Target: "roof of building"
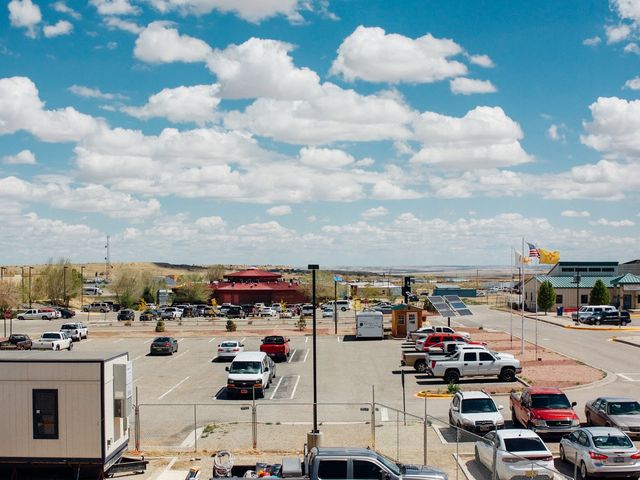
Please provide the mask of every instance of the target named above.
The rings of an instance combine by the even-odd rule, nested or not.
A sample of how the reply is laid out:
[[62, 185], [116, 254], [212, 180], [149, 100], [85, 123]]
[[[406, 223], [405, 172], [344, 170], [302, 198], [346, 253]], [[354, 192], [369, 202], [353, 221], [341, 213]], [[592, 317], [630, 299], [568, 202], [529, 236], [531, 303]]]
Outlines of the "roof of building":
[[587, 261], [579, 262], [573, 261], [561, 261], [556, 264], [556, 266], [618, 266], [620, 262], [614, 261]]
[[252, 291], [282, 291], [293, 290], [291, 291], [299, 290], [299, 284], [286, 282], [250, 282], [248, 283], [239, 282], [235, 283], [228, 283], [218, 284], [215, 288], [216, 291], [232, 291], [237, 292], [241, 291], [245, 292]]
[[640, 264], [640, 259], [636, 259], [623, 263], [622, 265], [636, 264]]
[[[640, 276], [632, 274], [626, 274], [621, 276], [581, 276], [580, 279], [579, 287], [584, 289], [589, 288], [593, 288], [597, 280], [602, 280], [606, 288], [612, 288], [619, 285], [640, 284]], [[577, 286], [573, 276], [552, 276], [538, 275], [534, 277], [539, 283], [546, 281], [550, 281], [554, 289], [559, 288], [577, 288]], [[532, 280], [528, 279], [526, 283]]]
[[401, 304], [397, 304], [392, 306], [391, 309], [394, 310], [401, 310], [399, 311], [405, 310], [418, 311], [422, 311], [423, 309], [419, 307], [417, 307], [413, 305], [409, 305], [402, 303]]
[[53, 362], [74, 363], [72, 362], [85, 363], [99, 363], [123, 356], [128, 356], [127, 352], [114, 353], [113, 351], [106, 352], [93, 351], [89, 352], [75, 351], [77, 350], [67, 351], [28, 350], [30, 351], [0, 351], [0, 362], [44, 362], [48, 363]]
[[258, 269], [248, 269], [246, 270], [234, 272], [224, 275], [225, 278], [232, 278], [249, 279], [253, 278], [270, 279], [276, 279], [281, 278], [282, 275], [278, 273], [270, 272]]

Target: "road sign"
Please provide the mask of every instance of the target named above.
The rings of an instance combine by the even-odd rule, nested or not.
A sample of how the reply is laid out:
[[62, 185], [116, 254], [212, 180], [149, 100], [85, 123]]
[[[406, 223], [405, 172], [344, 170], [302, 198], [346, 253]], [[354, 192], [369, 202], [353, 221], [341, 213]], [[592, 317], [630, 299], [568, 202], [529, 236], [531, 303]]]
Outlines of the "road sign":
[[337, 282], [342, 282], [343, 280], [342, 276], [336, 275], [334, 277], [334, 281]]
[[6, 309], [4, 313], [4, 318], [7, 319], [11, 319], [13, 315], [11, 309]]

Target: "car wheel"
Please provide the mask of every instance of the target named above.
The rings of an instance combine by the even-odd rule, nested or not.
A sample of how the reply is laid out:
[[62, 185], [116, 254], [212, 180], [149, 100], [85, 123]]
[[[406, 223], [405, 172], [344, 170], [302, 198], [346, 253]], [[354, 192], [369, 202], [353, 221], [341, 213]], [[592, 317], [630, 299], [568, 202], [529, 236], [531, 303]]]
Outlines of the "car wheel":
[[49, 320], [49, 317], [48, 316], [44, 316], [43, 315], [42, 320]]
[[579, 468], [580, 478], [583, 480], [587, 480], [589, 477], [588, 471], [587, 470], [586, 465], [583, 460], [580, 464], [580, 470]]
[[511, 408], [511, 412], [512, 422], [513, 427], [517, 428], [521, 425], [520, 424], [518, 420], [517, 417], [513, 408]]
[[56, 348], [55, 348], [58, 352], [60, 349], [60, 345], [56, 345]]
[[504, 382], [512, 382], [514, 381], [516, 377], [515, 370], [511, 368], [504, 368], [501, 372], [499, 376], [499, 379]]
[[415, 370], [420, 373], [426, 373], [427, 369], [426, 361], [422, 360], [418, 360], [420, 361], [416, 361], [414, 365]]
[[601, 325], [601, 321], [599, 320], [595, 320], [594, 324], [598, 326]]
[[346, 307], [341, 307], [341, 311], [345, 312], [346, 311]]
[[70, 343], [68, 349], [68, 351], [71, 351], [73, 347], [73, 343]]
[[459, 380], [460, 376], [458, 371], [456, 370], [450, 369], [452, 370], [447, 370], [444, 375], [444, 381], [448, 384], [455, 384], [459, 382]]
[[591, 426], [592, 424], [591, 418], [589, 414], [587, 414], [586, 417], [586, 422], [587, 426]]
[[20, 320], [24, 320], [24, 317], [22, 316], [18, 316], [17, 319]]
[[561, 462], [566, 463], [567, 461], [564, 449], [562, 445], [560, 445], [559, 448], [559, 457]]
[[454, 427], [454, 421], [451, 413], [449, 413], [449, 423], [450, 427]]

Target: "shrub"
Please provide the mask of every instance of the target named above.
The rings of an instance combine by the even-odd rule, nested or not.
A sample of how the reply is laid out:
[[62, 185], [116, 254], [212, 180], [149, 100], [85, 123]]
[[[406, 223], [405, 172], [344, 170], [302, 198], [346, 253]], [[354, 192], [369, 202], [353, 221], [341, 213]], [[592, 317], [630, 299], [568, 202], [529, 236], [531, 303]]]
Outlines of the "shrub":
[[458, 384], [449, 384], [447, 387], [447, 393], [452, 394], [454, 394], [460, 391], [460, 385]]
[[132, 326], [132, 322], [130, 320], [126, 320], [128, 321], [125, 321], [124, 325], [129, 327]]
[[298, 330], [302, 331], [306, 329], [306, 320], [301, 316], [297, 322], [296, 321], [295, 325], [298, 329]]
[[231, 332], [235, 332], [237, 328], [237, 327], [234, 321], [229, 319], [226, 323], [226, 331]]
[[155, 329], [156, 332], [164, 332], [165, 330], [165, 322], [162, 320], [158, 320]]

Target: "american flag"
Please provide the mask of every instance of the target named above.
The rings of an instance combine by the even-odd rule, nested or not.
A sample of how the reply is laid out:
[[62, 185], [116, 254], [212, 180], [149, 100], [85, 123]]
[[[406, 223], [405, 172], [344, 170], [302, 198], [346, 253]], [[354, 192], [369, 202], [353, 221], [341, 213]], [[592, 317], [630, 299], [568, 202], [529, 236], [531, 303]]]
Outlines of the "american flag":
[[529, 257], [535, 257], [540, 258], [540, 253], [537, 247], [533, 244], [527, 242], [529, 249]]

